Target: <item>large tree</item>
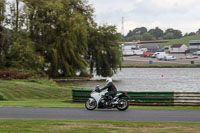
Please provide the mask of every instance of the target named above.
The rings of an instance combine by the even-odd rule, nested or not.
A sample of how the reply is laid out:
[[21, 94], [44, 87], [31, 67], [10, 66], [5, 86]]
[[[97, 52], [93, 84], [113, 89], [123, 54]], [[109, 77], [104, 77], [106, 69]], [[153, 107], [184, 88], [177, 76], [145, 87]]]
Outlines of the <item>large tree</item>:
[[107, 76], [111, 76], [115, 73], [116, 73], [118, 68], [121, 67], [122, 57], [121, 51], [118, 42], [117, 44], [117, 40], [119, 40], [123, 37], [118, 33], [116, 31], [116, 27], [114, 26], [109, 26], [103, 25], [105, 26], [100, 26], [96, 28], [91, 28], [89, 34], [89, 47], [88, 51], [89, 55], [90, 70], [92, 74], [95, 67], [96, 69], [96, 74], [99, 75], [106, 77]]
[[[22, 5], [20, 10], [19, 5], [20, 0], [16, 0], [12, 2], [7, 5], [10, 5], [10, 8], [7, 6], [10, 10], [4, 18], [6, 18], [6, 22], [1, 22], [6, 26], [2, 28], [2, 35], [0, 32], [0, 67], [4, 68], [8, 68], [23, 69], [29, 70], [40, 71], [42, 70], [43, 62], [43, 57], [40, 56], [35, 50], [35, 44], [29, 38], [29, 32], [24, 29], [25, 23], [24, 23], [26, 18], [25, 17], [23, 7]], [[4, 6], [5, 8], [5, 4], [4, 2]]]
[[5, 15], [4, 17], [5, 9], [5, 0], [1, 0], [0, 3], [0, 25], [4, 24], [3, 23], [4, 19]]
[[150, 28], [149, 33], [154, 36], [156, 40], [160, 39], [163, 35], [164, 34], [163, 31], [164, 30], [162, 30], [158, 27], [154, 28], [156, 29], [151, 29]]
[[196, 33], [198, 35], [200, 35], [200, 29], [198, 29]]
[[[89, 64], [93, 70], [95, 67], [98, 75], [107, 76], [113, 75], [121, 64], [121, 51], [116, 41], [121, 37], [116, 31], [116, 27], [112, 26], [102, 26], [98, 27], [93, 18], [93, 10], [86, 0], [14, 0], [10, 5], [10, 9], [7, 19], [7, 28], [1, 27], [2, 32], [4, 28], [5, 35], [3, 39], [9, 41], [5, 43], [7, 53], [5, 55], [3, 60], [2, 56], [2, 48], [1, 46], [0, 59], [8, 62], [3, 66], [7, 68], [12, 67], [22, 69], [43, 70], [44, 67], [50, 77], [67, 76], [74, 76], [79, 72], [86, 72]], [[0, 22], [3, 23], [4, 14], [3, 13], [5, 5], [4, 6], [0, 6], [1, 12]], [[91, 60], [87, 58], [91, 56]], [[2, 35], [1, 40], [2, 42]]]
[[153, 35], [152, 35], [149, 33], [144, 33], [143, 37], [142, 35], [142, 40], [153, 40]]
[[0, 67], [2, 67], [4, 65], [5, 61], [5, 56], [4, 52], [6, 37], [4, 36], [6, 36], [4, 32], [4, 26], [3, 25], [5, 16], [4, 12], [5, 14], [5, 2], [6, 1], [2, 0], [0, 2]]
[[74, 1], [70, 0], [41, 0], [37, 1], [33, 0], [27, 0], [26, 3], [29, 9], [28, 10], [29, 18], [30, 22], [29, 26], [31, 38], [37, 45], [38, 50], [45, 58], [46, 63], [48, 68], [49, 68], [48, 72], [51, 77], [62, 76], [75, 76], [76, 73], [85, 70], [87, 66], [87, 63], [84, 58], [87, 56], [87, 19], [86, 17], [88, 12], [85, 12], [82, 3], [78, 0]]
[[181, 38], [183, 36], [181, 31], [180, 30], [176, 30], [172, 28], [170, 28], [166, 30], [164, 34], [165, 34], [165, 37], [171, 34], [172, 35], [173, 33], [173, 37], [169, 39], [174, 39]]
[[142, 35], [147, 32], [147, 28], [143, 27], [138, 27], [140, 28], [135, 28], [134, 30], [130, 30], [126, 37], [130, 37], [134, 35]]

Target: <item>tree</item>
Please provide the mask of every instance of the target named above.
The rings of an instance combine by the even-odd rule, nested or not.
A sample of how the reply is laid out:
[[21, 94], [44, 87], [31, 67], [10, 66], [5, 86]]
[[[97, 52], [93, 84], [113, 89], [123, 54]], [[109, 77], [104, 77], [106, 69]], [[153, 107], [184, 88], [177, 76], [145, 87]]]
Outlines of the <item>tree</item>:
[[27, 0], [25, 4], [29, 7], [28, 11], [30, 23], [29, 26], [31, 38], [37, 45], [38, 51], [45, 57], [45, 61], [49, 68], [48, 73], [51, 77], [64, 76], [75, 76], [77, 72], [85, 70], [87, 66], [87, 62], [84, 60], [87, 55], [87, 32], [88, 24], [86, 16], [89, 14], [84, 12], [86, 11], [80, 9], [86, 7], [78, 0], [74, 1], [64, 0], [41, 0], [37, 1], [33, 0]]
[[[109, 76], [116, 72], [118, 67], [121, 65], [121, 53], [120, 48], [116, 41], [122, 36], [116, 32], [116, 27], [112, 26], [101, 26], [97, 28], [97, 24], [94, 22], [93, 15], [93, 10], [89, 5], [87, 0], [16, 0], [10, 4], [10, 11], [6, 19], [8, 29], [1, 25], [0, 30], [0, 42], [1, 40], [0, 49], [0, 66], [4, 60], [4, 68], [12, 68], [41, 71], [44, 67], [50, 77], [67, 76], [75, 76], [77, 72], [84, 72], [87, 70], [88, 64], [97, 70], [97, 75]], [[3, 23], [4, 16], [5, 4], [0, 4], [0, 22]], [[93, 58], [92, 60], [88, 60], [88, 56]]]
[[133, 36], [126, 38], [126, 41], [134, 41], [143, 40], [143, 36], [141, 35], [133, 35]]
[[[44, 60], [42, 56], [41, 56], [36, 52], [35, 51], [35, 45], [28, 37], [26, 32], [21, 32], [17, 34], [19, 35], [18, 36], [16, 40], [10, 47], [10, 52], [8, 54], [7, 59], [10, 61], [7, 63], [7, 67], [18, 68], [18, 69], [33, 70], [39, 72], [41, 72], [44, 65]], [[23, 39], [22, 37], [23, 35]]]
[[188, 35], [187, 31], [184, 35], [184, 37], [187, 37]]
[[100, 26], [96, 28], [95, 27], [91, 28], [90, 29], [89, 36], [88, 49], [89, 61], [91, 73], [93, 73], [93, 70], [95, 66], [96, 68], [96, 74], [98, 75], [105, 76], [103, 77], [111, 76], [115, 73], [116, 73], [118, 68], [121, 67], [122, 57], [121, 51], [119, 46], [117, 42], [122, 37], [118, 32], [117, 34], [116, 27], [114, 26], [109, 26], [103, 25], [105, 26]]
[[174, 39], [174, 34], [172, 33], [168, 33], [162, 37], [164, 38], [162, 39]]
[[18, 31], [19, 25], [18, 26], [19, 22], [19, 0], [16, 0], [16, 20], [15, 24], [16, 26], [15, 30]]
[[4, 32], [4, 26], [3, 26], [5, 15], [4, 17], [5, 13], [4, 15], [5, 11], [5, 2], [6, 1], [2, 0], [0, 2], [0, 67], [4, 66], [5, 61], [5, 57], [4, 50], [5, 46], [6, 36]]
[[29, 39], [28, 34], [29, 36], [28, 31], [26, 31], [22, 28], [24, 24], [24, 19], [23, 11], [19, 9], [19, 0], [14, 1], [16, 2], [10, 3], [10, 13], [5, 17], [7, 21], [5, 24], [10, 28], [7, 28], [3, 27], [3, 31], [0, 40], [1, 41], [0, 48], [0, 67], [9, 68], [23, 69], [30, 70], [38, 71], [42, 71], [43, 63], [43, 57], [40, 56], [35, 50], [35, 44]]
[[149, 33], [144, 33], [143, 37], [142, 35], [142, 40], [153, 40], [153, 36]]
[[12, 32], [17, 32], [21, 30], [26, 28], [25, 21], [27, 21], [27, 17], [25, 13], [25, 8], [27, 7], [23, 4], [23, 0], [14, 0], [16, 1], [12, 1], [12, 3], [7, 4], [11, 7], [8, 8], [10, 9], [7, 19], [6, 17], [8, 27], [14, 31]]
[[5, 0], [1, 0], [0, 3], [0, 24], [2, 27], [3, 23], [5, 16], [4, 17], [5, 9]]
[[197, 34], [195, 32], [191, 32], [186, 36], [192, 36]]
[[154, 36], [156, 40], [157, 40], [162, 37], [164, 33], [163, 34], [163, 30], [162, 30], [158, 27], [154, 28], [156, 29], [151, 29], [150, 28], [149, 33]]
[[171, 36], [173, 33], [173, 37], [170, 39], [175, 39], [183, 37], [182, 36], [182, 32], [179, 30], [175, 30], [171, 28], [167, 29], [165, 32], [165, 37], [168, 33], [172, 33]]
[[197, 29], [199, 30], [195, 33], [198, 35], [200, 35], [200, 29]]
[[139, 27], [141, 28], [136, 28], [133, 30], [132, 31], [130, 30], [126, 37], [126, 38], [130, 37], [134, 35], [142, 35], [147, 32], [147, 28], [143, 27]]

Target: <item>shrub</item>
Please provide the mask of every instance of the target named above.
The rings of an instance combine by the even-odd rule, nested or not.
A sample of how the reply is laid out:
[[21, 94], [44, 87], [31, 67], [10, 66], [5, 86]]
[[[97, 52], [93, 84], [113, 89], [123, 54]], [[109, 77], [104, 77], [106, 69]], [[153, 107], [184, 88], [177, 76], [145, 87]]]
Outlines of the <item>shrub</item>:
[[6, 80], [13, 79], [27, 79], [31, 77], [31, 75], [20, 73], [12, 71], [0, 71], [0, 79], [8, 79]]

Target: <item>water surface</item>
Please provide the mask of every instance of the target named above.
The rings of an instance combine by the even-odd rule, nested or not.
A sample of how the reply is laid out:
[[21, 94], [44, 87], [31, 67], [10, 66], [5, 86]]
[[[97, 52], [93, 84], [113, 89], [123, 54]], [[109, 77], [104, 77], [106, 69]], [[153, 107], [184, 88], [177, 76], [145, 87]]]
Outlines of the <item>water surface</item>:
[[[196, 92], [200, 92], [200, 68], [124, 68], [111, 78], [115, 81], [113, 81], [116, 86], [119, 90], [134, 91], [165, 91]], [[59, 83], [63, 86], [77, 86], [85, 88], [94, 88], [96, 85], [100, 85], [102, 88], [105, 84], [105, 80], [101, 80], [106, 78], [95, 76], [92, 81], [75, 81], [65, 82]]]

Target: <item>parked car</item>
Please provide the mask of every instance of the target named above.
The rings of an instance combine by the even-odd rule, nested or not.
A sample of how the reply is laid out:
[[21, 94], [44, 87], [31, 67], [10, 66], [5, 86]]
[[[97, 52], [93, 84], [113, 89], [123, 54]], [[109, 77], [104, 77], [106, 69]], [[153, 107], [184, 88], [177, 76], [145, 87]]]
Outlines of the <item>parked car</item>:
[[148, 57], [152, 56], [152, 52], [143, 52], [143, 57]]
[[200, 51], [196, 51], [196, 55], [200, 55]]
[[196, 52], [191, 53], [194, 55], [196, 55]]
[[193, 59], [198, 58], [198, 56], [186, 56], [186, 59]]
[[176, 60], [176, 57], [171, 55], [166, 55], [164, 58], [165, 61], [172, 60]]
[[200, 55], [200, 51], [196, 51], [191, 54], [195, 55]]

